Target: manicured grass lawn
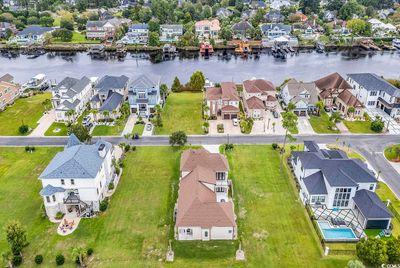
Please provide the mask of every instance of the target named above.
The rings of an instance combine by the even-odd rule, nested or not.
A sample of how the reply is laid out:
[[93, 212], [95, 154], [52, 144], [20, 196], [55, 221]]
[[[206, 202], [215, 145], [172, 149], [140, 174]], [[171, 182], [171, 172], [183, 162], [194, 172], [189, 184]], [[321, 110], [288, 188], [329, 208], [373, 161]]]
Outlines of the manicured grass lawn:
[[[68, 134], [68, 127], [63, 123], [54, 122], [48, 129], [45, 133], [45, 136], [67, 136]], [[60, 131], [56, 132], [57, 128]]]
[[26, 124], [33, 130], [37, 125], [38, 120], [41, 118], [45, 110], [42, 103], [45, 99], [51, 99], [51, 93], [45, 93], [43, 94], [38, 94], [34, 96], [27, 98], [21, 98], [16, 101], [13, 105], [8, 107], [4, 112], [0, 112], [0, 136], [15, 136], [20, 135], [19, 131], [19, 127], [22, 123]]
[[[385, 183], [381, 182], [379, 182], [376, 191], [377, 195], [380, 197], [383, 202], [385, 202], [389, 199], [390, 200], [392, 209], [396, 211], [400, 216], [400, 200], [396, 198], [396, 197], [391, 190]], [[400, 235], [400, 222], [397, 218], [393, 218], [392, 221], [393, 227], [394, 225], [393, 235], [397, 237], [398, 236]]]
[[99, 44], [100, 42], [100, 40], [92, 40], [86, 39], [86, 38], [85, 34], [78, 32], [74, 31], [73, 33], [72, 40], [67, 42], [62, 41], [57, 39], [52, 38], [52, 43], [59, 44], [95, 44]]
[[351, 133], [361, 133], [376, 134], [376, 132], [372, 131], [370, 128], [371, 122], [369, 121], [343, 121], [344, 124], [348, 129]]
[[385, 157], [389, 160], [395, 162], [399, 162], [400, 160], [400, 154], [398, 157], [396, 151], [400, 151], [400, 144], [395, 144], [397, 145], [388, 146], [390, 147], [385, 148], [384, 153]]
[[127, 121], [127, 118], [123, 118], [125, 119], [118, 119], [114, 126], [96, 125], [92, 133], [92, 136], [119, 136], [122, 132], [124, 128]]
[[326, 134], [335, 133], [340, 133], [340, 131], [338, 130], [334, 130], [330, 129], [330, 125], [331, 127], [333, 123], [329, 120], [329, 116], [327, 113], [323, 112], [321, 112], [320, 116], [318, 116], [310, 115], [309, 121], [313, 129], [316, 133]]
[[203, 122], [202, 115], [202, 109], [203, 93], [198, 93], [183, 92], [181, 93], [172, 93], [168, 96], [167, 101], [162, 114], [163, 127], [155, 129], [157, 134], [170, 134], [173, 132], [181, 130], [185, 131], [186, 134], [203, 134], [202, 126]]
[[132, 134], [139, 133], [137, 134], [142, 135], [145, 125], [146, 124], [135, 124], [133, 130], [132, 129]]
[[330, 149], [337, 149], [341, 150], [345, 152], [349, 158], [354, 158], [359, 159], [363, 161], [366, 161], [365, 158], [358, 153], [353, 150], [348, 148], [348, 147], [336, 144], [327, 144], [326, 146]]

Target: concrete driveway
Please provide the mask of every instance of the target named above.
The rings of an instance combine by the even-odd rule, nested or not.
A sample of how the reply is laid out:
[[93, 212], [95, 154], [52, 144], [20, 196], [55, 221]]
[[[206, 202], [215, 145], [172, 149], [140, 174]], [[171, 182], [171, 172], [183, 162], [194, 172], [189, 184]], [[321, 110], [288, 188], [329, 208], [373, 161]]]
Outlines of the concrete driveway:
[[299, 134], [315, 134], [315, 133], [308, 119], [308, 117], [302, 116], [300, 117], [298, 117], [298, 126]]
[[[151, 124], [153, 123], [147, 122], [146, 121], [148, 120], [145, 120], [145, 127], [143, 131], [142, 136], [152, 136], [154, 128], [155, 127]], [[147, 127], [149, 123], [151, 126], [151, 127], [149, 130]]]
[[55, 111], [56, 110], [52, 109], [41, 117], [38, 122], [38, 126], [33, 130], [29, 136], [36, 137], [40, 137], [45, 135], [45, 133], [55, 120]]
[[[232, 120], [224, 120], [220, 118], [216, 119], [218, 120], [209, 120], [209, 135], [223, 135], [230, 134], [234, 135], [241, 134], [240, 126], [234, 126]], [[218, 133], [217, 126], [219, 124], [223, 124], [224, 126], [224, 133]]]

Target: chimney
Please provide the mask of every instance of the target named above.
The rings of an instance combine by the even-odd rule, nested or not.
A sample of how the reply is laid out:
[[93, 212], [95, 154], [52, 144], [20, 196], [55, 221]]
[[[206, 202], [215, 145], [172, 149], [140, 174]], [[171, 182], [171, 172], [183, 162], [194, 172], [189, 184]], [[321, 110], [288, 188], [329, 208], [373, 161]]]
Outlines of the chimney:
[[105, 145], [103, 142], [102, 144], [100, 144], [98, 148], [98, 152], [100, 157], [104, 158], [106, 154]]

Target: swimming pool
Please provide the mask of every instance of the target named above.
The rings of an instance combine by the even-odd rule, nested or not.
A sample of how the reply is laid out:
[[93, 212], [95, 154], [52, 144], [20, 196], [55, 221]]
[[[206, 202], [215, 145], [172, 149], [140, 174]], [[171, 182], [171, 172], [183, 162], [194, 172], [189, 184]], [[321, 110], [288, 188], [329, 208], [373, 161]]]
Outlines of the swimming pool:
[[341, 241], [358, 240], [358, 239], [354, 232], [351, 228], [335, 227], [331, 226], [329, 222], [327, 221], [317, 221], [317, 222], [325, 240], [328, 241]]

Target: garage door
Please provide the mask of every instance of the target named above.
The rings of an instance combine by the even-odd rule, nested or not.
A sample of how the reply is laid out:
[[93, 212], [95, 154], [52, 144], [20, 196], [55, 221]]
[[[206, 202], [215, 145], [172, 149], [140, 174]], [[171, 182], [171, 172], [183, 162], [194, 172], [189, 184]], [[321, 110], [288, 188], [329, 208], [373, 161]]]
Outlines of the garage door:
[[230, 115], [228, 114], [224, 114], [224, 117], [222, 118], [226, 119], [230, 119]]
[[237, 114], [232, 114], [231, 117], [231, 119], [233, 119], [237, 118]]
[[367, 222], [366, 229], [383, 229], [387, 228], [388, 222], [390, 220], [368, 220]]

